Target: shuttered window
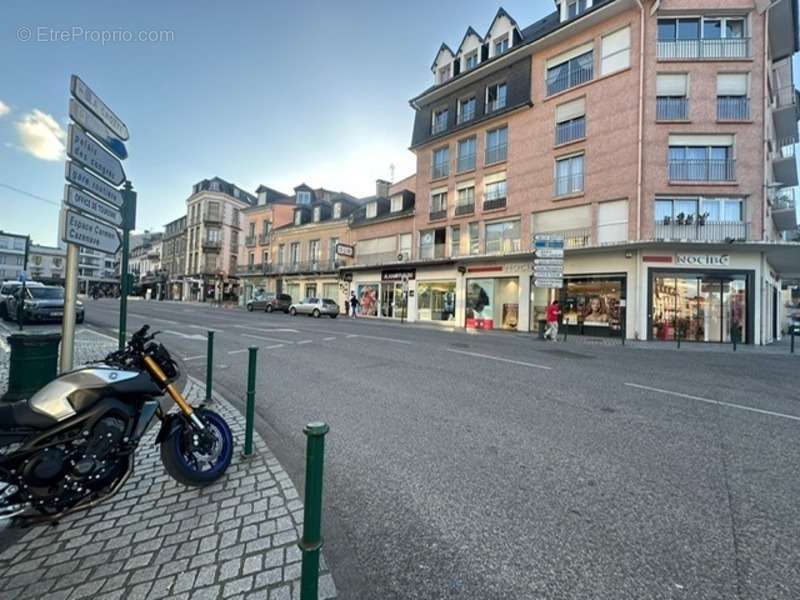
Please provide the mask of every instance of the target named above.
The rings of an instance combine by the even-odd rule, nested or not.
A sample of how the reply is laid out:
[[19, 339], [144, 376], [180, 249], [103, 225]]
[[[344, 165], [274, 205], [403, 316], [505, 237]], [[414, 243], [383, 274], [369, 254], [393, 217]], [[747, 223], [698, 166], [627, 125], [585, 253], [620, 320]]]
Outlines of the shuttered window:
[[556, 122], [560, 123], [581, 117], [585, 115], [585, 98], [579, 98], [579, 99], [560, 105], [556, 109]]
[[597, 226], [598, 242], [601, 244], [627, 241], [628, 237], [628, 200], [613, 201], [600, 203], [598, 207], [598, 219]]
[[748, 75], [744, 73], [728, 73], [726, 74], [722, 73], [717, 75], [717, 96], [748, 96]]
[[626, 27], [613, 33], [607, 35], [602, 38], [602, 49], [601, 74], [604, 75], [626, 68], [630, 66], [630, 48], [631, 42], [630, 27]]
[[591, 228], [592, 220], [591, 209], [591, 205], [584, 205], [582, 206], [574, 207], [542, 212], [533, 214], [533, 227], [534, 233], [543, 233], [564, 231], [581, 228]]
[[660, 97], [683, 97], [688, 96], [688, 75], [685, 73], [663, 73], [657, 75], [656, 89], [656, 95]]

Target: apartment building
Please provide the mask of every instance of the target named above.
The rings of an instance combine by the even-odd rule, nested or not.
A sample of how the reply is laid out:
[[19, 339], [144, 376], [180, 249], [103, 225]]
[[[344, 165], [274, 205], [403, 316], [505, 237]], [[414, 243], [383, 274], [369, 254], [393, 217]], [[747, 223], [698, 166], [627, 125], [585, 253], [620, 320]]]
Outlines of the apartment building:
[[266, 278], [266, 289], [273, 292], [289, 294], [295, 300], [311, 297], [321, 297], [334, 299], [342, 306], [346, 298], [347, 286], [340, 281], [339, 270], [348, 260], [344, 255], [337, 255], [337, 246], [348, 241], [348, 217], [359, 205], [359, 201], [354, 197], [343, 192], [334, 192], [321, 188], [314, 189], [302, 183], [290, 198], [292, 205], [292, 221], [288, 224], [273, 228], [270, 239], [271, 266]]
[[186, 227], [187, 217], [184, 215], [170, 222], [165, 225], [161, 248], [161, 267], [166, 278], [165, 298], [180, 300], [183, 296], [183, 282], [186, 272], [185, 268], [186, 260]]
[[25, 263], [26, 245], [29, 241], [27, 236], [0, 231], [0, 281], [9, 280], [18, 280], [24, 268]]
[[293, 222], [295, 205], [293, 199], [286, 194], [262, 185], [256, 190], [257, 204], [242, 210], [244, 234], [241, 239], [242, 243], [239, 254], [239, 272], [242, 294], [241, 302], [245, 303], [257, 294], [271, 289], [268, 274], [272, 268], [270, 247], [273, 229], [289, 224]]
[[[525, 331], [537, 330], [546, 303], [560, 298], [570, 333], [661, 340], [685, 339], [712, 342], [768, 343], [779, 336], [777, 304], [782, 278], [800, 275], [800, 253], [796, 244], [781, 243], [781, 232], [797, 229], [793, 192], [798, 180], [792, 147], [797, 141], [797, 96], [791, 74], [791, 57], [797, 50], [797, 0], [729, 0], [723, 3], [710, 0], [557, 0], [554, 13], [524, 28], [501, 8], [483, 34], [469, 27], [455, 50], [443, 43], [432, 65], [433, 85], [410, 101], [415, 113], [411, 147], [417, 157], [416, 191], [408, 309], [409, 319]], [[553, 233], [566, 239], [565, 280], [562, 289], [536, 288], [532, 275], [532, 235]]]
[[30, 279], [38, 281], [46, 284], [59, 285], [64, 285], [65, 277], [66, 249], [59, 247], [53, 247], [36, 244], [30, 244], [29, 249], [28, 271]]
[[185, 300], [204, 301], [209, 298], [234, 298], [238, 292], [238, 257], [242, 224], [241, 210], [256, 204], [257, 197], [218, 177], [196, 183], [187, 202], [186, 276], [184, 280], [183, 295]]

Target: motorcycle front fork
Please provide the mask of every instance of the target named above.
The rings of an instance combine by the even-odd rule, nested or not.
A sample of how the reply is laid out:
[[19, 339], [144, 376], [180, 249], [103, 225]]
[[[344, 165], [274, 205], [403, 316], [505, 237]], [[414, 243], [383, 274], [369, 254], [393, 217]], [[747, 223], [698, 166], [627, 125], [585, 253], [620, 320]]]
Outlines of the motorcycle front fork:
[[165, 388], [166, 392], [172, 399], [197, 430], [204, 431], [205, 427], [203, 423], [197, 416], [192, 408], [183, 396], [177, 389], [174, 384], [169, 382], [166, 375], [155, 360], [149, 356], [145, 356], [143, 361], [148, 372], [155, 381]]

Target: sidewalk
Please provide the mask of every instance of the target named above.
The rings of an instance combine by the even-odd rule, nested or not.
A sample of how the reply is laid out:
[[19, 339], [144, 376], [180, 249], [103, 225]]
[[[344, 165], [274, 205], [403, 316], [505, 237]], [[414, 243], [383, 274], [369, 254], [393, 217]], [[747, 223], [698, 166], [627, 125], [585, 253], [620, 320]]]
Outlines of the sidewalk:
[[[254, 436], [255, 457], [246, 461], [241, 456], [245, 420], [235, 407], [216, 393], [211, 407], [224, 416], [230, 425], [237, 445], [231, 466], [222, 480], [203, 489], [187, 488], [171, 479], [164, 470], [154, 440], [159, 428], [155, 426], [142, 441], [137, 452], [134, 474], [118, 494], [92, 509], [65, 517], [57, 526], [36, 525], [7, 548], [2, 538], [14, 532], [0, 531], [0, 572], [0, 600], [43, 598], [50, 600], [171, 598], [185, 600], [224, 599], [299, 600], [300, 552], [297, 543], [302, 531], [302, 503], [290, 479], [257, 432]], [[90, 347], [76, 347], [76, 358], [83, 361], [108, 351], [111, 342], [94, 340]], [[335, 599], [335, 585], [323, 557], [319, 599]], [[184, 392], [195, 407], [203, 402], [206, 387], [190, 377]], [[8, 353], [0, 351], [0, 385], [7, 370]]]

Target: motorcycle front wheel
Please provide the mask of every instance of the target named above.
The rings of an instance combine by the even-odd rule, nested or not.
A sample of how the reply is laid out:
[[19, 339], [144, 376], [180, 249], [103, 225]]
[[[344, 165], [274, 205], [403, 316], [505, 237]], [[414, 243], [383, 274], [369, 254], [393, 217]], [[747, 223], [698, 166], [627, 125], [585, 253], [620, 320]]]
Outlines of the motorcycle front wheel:
[[213, 439], [213, 443], [197, 443], [194, 437], [195, 430], [183, 419], [179, 428], [173, 435], [161, 443], [160, 451], [162, 462], [166, 470], [175, 480], [188, 486], [201, 487], [212, 483], [224, 475], [232, 459], [234, 446], [232, 433], [226, 421], [215, 412], [205, 409], [199, 409], [194, 412], [202, 421]]

